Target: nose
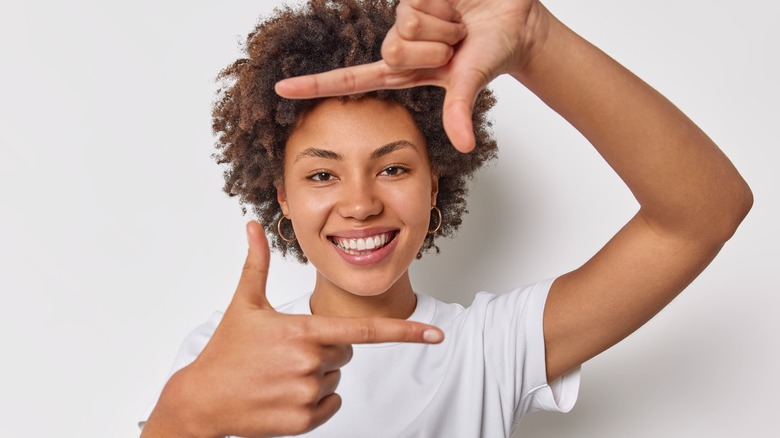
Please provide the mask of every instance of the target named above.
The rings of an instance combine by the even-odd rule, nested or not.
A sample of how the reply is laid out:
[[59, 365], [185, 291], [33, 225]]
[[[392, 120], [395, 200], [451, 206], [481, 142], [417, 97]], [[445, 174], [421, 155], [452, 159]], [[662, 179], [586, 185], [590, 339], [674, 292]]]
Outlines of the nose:
[[363, 180], [354, 182], [355, 184], [346, 185], [342, 191], [338, 209], [339, 214], [345, 218], [350, 218], [362, 221], [380, 213], [383, 209], [383, 205], [376, 192], [372, 184]]

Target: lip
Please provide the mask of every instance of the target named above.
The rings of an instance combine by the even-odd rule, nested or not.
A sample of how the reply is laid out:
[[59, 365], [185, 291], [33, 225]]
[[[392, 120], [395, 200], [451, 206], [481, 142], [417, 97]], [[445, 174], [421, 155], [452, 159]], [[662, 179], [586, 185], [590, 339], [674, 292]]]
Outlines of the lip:
[[[377, 227], [373, 228], [352, 230], [348, 230], [328, 235], [328, 237], [334, 249], [342, 259], [351, 264], [361, 266], [365, 266], [378, 263], [385, 259], [393, 250], [397, 245], [399, 229], [395, 228], [381, 228]], [[364, 254], [357, 255], [344, 252], [330, 239], [334, 237], [355, 239], [360, 238], [364, 238], [387, 232], [394, 232], [393, 239], [380, 249]]]

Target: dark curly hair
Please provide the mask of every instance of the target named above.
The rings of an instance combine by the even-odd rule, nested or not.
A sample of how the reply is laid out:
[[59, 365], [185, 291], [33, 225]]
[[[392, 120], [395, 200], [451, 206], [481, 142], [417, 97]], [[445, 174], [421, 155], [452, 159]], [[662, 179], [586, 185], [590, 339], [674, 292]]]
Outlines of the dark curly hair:
[[[215, 159], [220, 164], [226, 164], [224, 190], [231, 196], [238, 196], [244, 212], [248, 203], [264, 227], [272, 246], [284, 255], [291, 251], [302, 263], [307, 260], [297, 242], [287, 243], [279, 237], [276, 228], [282, 213], [276, 197], [276, 185], [281, 183], [286, 142], [301, 115], [322, 99], [290, 100], [282, 98], [274, 92], [274, 84], [281, 79], [378, 61], [384, 36], [394, 23], [397, 1], [377, 0], [310, 0], [298, 9], [287, 6], [276, 9], [271, 17], [259, 23], [248, 36], [245, 47], [246, 58], [239, 59], [223, 70], [216, 79], [223, 84], [213, 108], [213, 129], [217, 137]], [[474, 152], [464, 154], [454, 149], [444, 131], [442, 121], [444, 90], [438, 87], [427, 86], [401, 90], [384, 90], [340, 98], [357, 100], [365, 96], [398, 102], [410, 113], [426, 142], [432, 170], [439, 179], [437, 205], [443, 214], [439, 235], [452, 236], [459, 226], [466, 209], [467, 182], [484, 162], [495, 157], [497, 149], [485, 113], [496, 103], [492, 92], [484, 89], [477, 97], [473, 114], [476, 143]], [[418, 256], [434, 246], [434, 235], [428, 234]], [[288, 229], [283, 231], [287, 235], [293, 231]]]

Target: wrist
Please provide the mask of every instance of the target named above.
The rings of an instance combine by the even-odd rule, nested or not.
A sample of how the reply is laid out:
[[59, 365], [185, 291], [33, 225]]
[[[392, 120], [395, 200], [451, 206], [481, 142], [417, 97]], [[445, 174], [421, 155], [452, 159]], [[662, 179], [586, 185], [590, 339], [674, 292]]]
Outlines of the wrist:
[[533, 50], [524, 63], [516, 65], [515, 69], [509, 72], [513, 77], [537, 95], [545, 89], [550, 87], [555, 88], [571, 83], [571, 78], [583, 75], [589, 71], [588, 67], [592, 61], [598, 50], [570, 29], [546, 10], [544, 33], [535, 44]]
[[191, 438], [219, 438], [225, 436], [215, 431], [210, 429], [211, 424], [207, 410], [198, 408], [204, 406], [198, 395], [198, 391], [193, 391], [192, 384], [187, 372], [189, 367], [185, 367], [173, 374], [164, 387], [153, 411], [143, 429], [142, 437], [173, 436]]
[[525, 24], [521, 28], [521, 33], [517, 36], [518, 42], [515, 56], [510, 57], [510, 62], [506, 67], [506, 72], [516, 78], [523, 76], [525, 71], [531, 69], [536, 60], [544, 51], [551, 32], [553, 30], [556, 19], [542, 3], [537, 1], [531, 7], [525, 20]]

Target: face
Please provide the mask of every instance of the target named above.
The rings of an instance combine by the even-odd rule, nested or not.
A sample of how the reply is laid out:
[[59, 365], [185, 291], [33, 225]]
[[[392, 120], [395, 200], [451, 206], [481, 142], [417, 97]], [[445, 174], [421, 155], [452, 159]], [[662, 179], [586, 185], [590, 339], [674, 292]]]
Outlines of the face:
[[326, 100], [303, 115], [286, 144], [283, 187], [278, 188], [278, 198], [284, 214], [290, 218], [298, 241], [305, 254], [318, 271], [315, 293], [330, 289], [362, 296], [377, 296], [408, 282], [408, 268], [418, 252], [428, 231], [430, 211], [435, 202], [437, 181], [431, 170], [424, 139], [407, 111], [398, 104], [366, 98], [356, 101]]

